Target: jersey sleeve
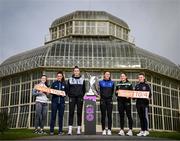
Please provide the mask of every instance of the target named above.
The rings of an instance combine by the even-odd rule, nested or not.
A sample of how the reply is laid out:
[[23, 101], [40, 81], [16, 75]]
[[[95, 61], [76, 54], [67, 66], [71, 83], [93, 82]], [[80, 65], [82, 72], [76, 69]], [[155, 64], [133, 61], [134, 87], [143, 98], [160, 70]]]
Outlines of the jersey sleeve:
[[83, 95], [85, 95], [86, 91], [86, 83], [84, 79], [83, 84]]
[[147, 84], [147, 86], [149, 93], [149, 98], [153, 97], [152, 96], [151, 88], [149, 84]]

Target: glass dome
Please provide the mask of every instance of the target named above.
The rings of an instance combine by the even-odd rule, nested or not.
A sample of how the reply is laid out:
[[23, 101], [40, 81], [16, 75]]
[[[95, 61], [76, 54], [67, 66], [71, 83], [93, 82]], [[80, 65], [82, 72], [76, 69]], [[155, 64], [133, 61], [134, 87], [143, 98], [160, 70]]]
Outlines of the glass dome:
[[51, 26], [49, 29], [49, 34], [45, 36], [45, 44], [64, 38], [71, 37], [111, 37], [128, 42], [132, 42], [133, 44], [133, 37], [129, 34], [130, 30], [127, 23], [120, 19], [104, 11], [76, 11], [74, 12], [69, 14], [62, 17], [58, 18], [52, 22]]
[[74, 19], [72, 20], [77, 20], [79, 19], [84, 20], [88, 19], [86, 20], [109, 20], [113, 22], [115, 22], [124, 27], [128, 29], [129, 29], [128, 24], [124, 21], [123, 20], [108, 13], [104, 11], [77, 11], [73, 12], [62, 17], [58, 18], [52, 22], [51, 27], [51, 28], [56, 26], [60, 24], [68, 21]]
[[48, 67], [71, 68], [76, 65], [82, 68], [86, 68], [109, 69], [145, 69], [161, 74], [180, 80], [180, 70], [178, 66], [165, 58], [147, 51], [132, 44], [125, 42], [115, 41], [104, 39], [95, 39], [69, 39], [59, 40], [41, 47], [13, 56], [4, 61], [0, 66], [0, 77], [2, 77], [13, 74], [41, 67]]

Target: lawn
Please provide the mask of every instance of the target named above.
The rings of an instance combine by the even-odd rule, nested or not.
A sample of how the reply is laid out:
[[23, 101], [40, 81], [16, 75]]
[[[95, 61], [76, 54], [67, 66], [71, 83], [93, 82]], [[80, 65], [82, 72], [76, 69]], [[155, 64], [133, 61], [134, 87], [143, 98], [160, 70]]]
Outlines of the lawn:
[[180, 140], [180, 132], [164, 132], [160, 131], [162, 132], [158, 131], [151, 131], [150, 134], [151, 137], [165, 138], [177, 140]]
[[[50, 134], [45, 135], [41, 135], [35, 134], [32, 132], [34, 130], [30, 129], [12, 129], [8, 130], [8, 131], [3, 134], [5, 135], [0, 134], [0, 140], [15, 140], [26, 139], [36, 137], [43, 136], [47, 136]], [[180, 140], [180, 132], [165, 132], [155, 131], [151, 131], [150, 133], [150, 137], [165, 138], [171, 139]], [[117, 134], [117, 131], [113, 131], [113, 134]], [[136, 135], [136, 132], [134, 132], [134, 135]]]
[[11, 129], [7, 131], [2, 135], [0, 132], [0, 140], [17, 140], [31, 138], [41, 136], [47, 136], [45, 135], [34, 134], [32, 129]]

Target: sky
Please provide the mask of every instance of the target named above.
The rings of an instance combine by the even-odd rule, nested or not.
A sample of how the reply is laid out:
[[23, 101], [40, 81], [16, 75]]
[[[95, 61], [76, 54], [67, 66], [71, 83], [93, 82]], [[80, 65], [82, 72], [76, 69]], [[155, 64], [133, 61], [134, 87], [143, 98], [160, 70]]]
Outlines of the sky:
[[159, 55], [167, 58], [176, 64], [180, 64], [180, 42], [179, 44], [180, 36], [180, 0], [0, 0], [0, 63], [1, 63], [10, 56], [15, 55], [24, 51], [39, 47], [44, 45], [44, 41], [45, 35], [49, 34], [49, 28], [51, 24], [55, 19], [72, 12], [78, 10], [97, 10], [109, 12], [113, 15], [118, 17], [125, 21], [129, 26], [131, 30], [130, 34], [135, 38], [135, 42], [136, 46], [142, 48]]

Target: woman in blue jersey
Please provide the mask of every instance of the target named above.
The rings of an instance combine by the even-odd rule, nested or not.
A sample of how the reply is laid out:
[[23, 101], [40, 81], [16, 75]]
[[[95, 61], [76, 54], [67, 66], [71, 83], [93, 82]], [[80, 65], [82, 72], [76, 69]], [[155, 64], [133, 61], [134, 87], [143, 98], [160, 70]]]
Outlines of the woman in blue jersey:
[[[111, 134], [112, 120], [112, 113], [113, 103], [112, 99], [114, 91], [114, 83], [111, 79], [111, 75], [110, 72], [106, 71], [105, 73], [104, 71], [104, 76], [103, 81], [102, 79], [99, 83], [100, 91], [100, 103], [101, 117], [102, 131], [102, 135], [111, 135], [112, 133]], [[105, 126], [106, 114], [108, 118], [108, 129], [106, 132]]]
[[[50, 130], [50, 135], [54, 135], [54, 128], [56, 120], [56, 115], [58, 110], [58, 124], [59, 126], [58, 135], [62, 135], [63, 133], [63, 118], [65, 106], [65, 98], [64, 96], [60, 96], [58, 95], [52, 94], [51, 107], [51, 113]], [[57, 74], [57, 79], [56, 81], [52, 83], [51, 88], [54, 89], [64, 91], [66, 90], [65, 78], [63, 72], [61, 71], [60, 70]]]

